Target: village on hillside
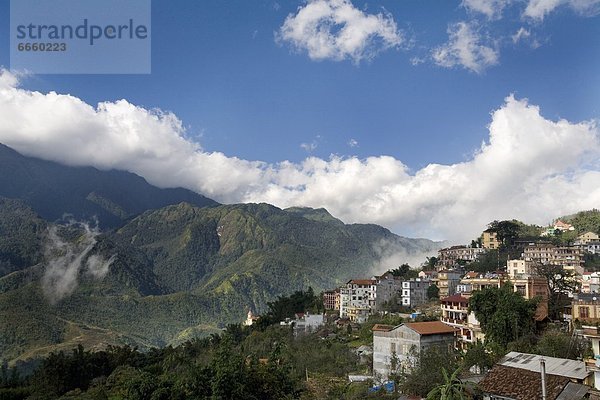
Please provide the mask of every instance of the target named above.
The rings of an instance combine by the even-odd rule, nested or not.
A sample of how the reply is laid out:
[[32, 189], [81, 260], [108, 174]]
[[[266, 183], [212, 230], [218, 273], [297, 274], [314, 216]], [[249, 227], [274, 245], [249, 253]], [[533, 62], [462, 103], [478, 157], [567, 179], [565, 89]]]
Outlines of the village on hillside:
[[[362, 345], [355, 350], [368, 364], [368, 373], [348, 375], [349, 382], [368, 381], [373, 383], [373, 388], [394, 392], [396, 379], [419, 366], [421, 355], [431, 349], [447, 349], [472, 359], [469, 370], [460, 377], [452, 376], [447, 385], [460, 385], [466, 398], [503, 399], [567, 399], [600, 398], [600, 236], [594, 231], [580, 232], [568, 222], [557, 220], [550, 227], [536, 229], [516, 221], [493, 221], [480, 237], [468, 244], [439, 249], [437, 257], [428, 257], [421, 270], [412, 269], [406, 264], [376, 276], [358, 277], [322, 294], [324, 313], [302, 312], [280, 324], [293, 326], [295, 335], [316, 332], [331, 324], [352, 331], [369, 324], [372, 334], [370, 343]], [[397, 315], [403, 323], [394, 325], [376, 322]], [[259, 319], [250, 312], [244, 325], [251, 325]], [[549, 342], [555, 349], [538, 351]], [[453, 371], [443, 371], [449, 376]]]

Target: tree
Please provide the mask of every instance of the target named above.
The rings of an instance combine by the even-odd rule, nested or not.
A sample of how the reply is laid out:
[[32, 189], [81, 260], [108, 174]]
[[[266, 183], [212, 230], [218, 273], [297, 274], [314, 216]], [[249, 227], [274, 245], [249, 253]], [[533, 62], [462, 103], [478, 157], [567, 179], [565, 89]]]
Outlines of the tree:
[[437, 386], [444, 383], [444, 376], [442, 370], [443, 367], [453, 370], [459, 368], [458, 359], [458, 354], [446, 347], [438, 347], [434, 346], [418, 352], [414, 349], [412, 357], [415, 361], [413, 366], [409, 373], [405, 376], [400, 386], [403, 393], [425, 397]]
[[497, 237], [498, 241], [502, 243], [503, 246], [510, 247], [514, 244], [514, 240], [518, 237], [519, 229], [520, 227], [518, 221], [514, 220], [510, 221], [508, 220], [498, 221], [496, 220], [488, 224], [488, 229], [492, 231], [496, 232]]
[[432, 257], [426, 257], [426, 262], [423, 264], [424, 270], [434, 270], [437, 264], [438, 260], [438, 258], [434, 256], [430, 256]]
[[571, 223], [577, 230], [581, 234], [589, 231], [597, 233], [600, 233], [600, 211], [596, 209], [591, 210], [579, 212], [573, 218], [569, 219], [569, 223]]
[[450, 376], [444, 367], [442, 367], [442, 371], [444, 382], [439, 384], [427, 394], [427, 400], [462, 400], [466, 399], [465, 391], [466, 387], [466, 384], [462, 382], [458, 376], [460, 372], [460, 368], [456, 369]]
[[591, 352], [589, 343], [576, 335], [573, 335], [562, 332], [549, 330], [545, 332], [538, 342], [534, 352], [541, 355], [552, 357], [573, 359], [575, 360], [582, 359]]
[[503, 351], [500, 355], [494, 353], [493, 349], [487, 348], [483, 342], [478, 340], [469, 346], [463, 357], [462, 362], [463, 369], [466, 370], [476, 367], [478, 373], [483, 373], [492, 368], [499, 356], [503, 355]]
[[473, 311], [481, 326], [482, 330], [485, 334], [487, 339], [495, 342], [505, 348], [508, 343], [517, 339], [534, 331], [534, 317], [538, 302], [538, 299], [527, 300], [514, 291], [509, 281], [499, 288], [495, 287], [486, 288], [480, 291], [475, 291], [469, 302], [469, 311]]
[[410, 265], [406, 263], [405, 263], [394, 269], [388, 271], [395, 277], [399, 277], [405, 279], [409, 279], [418, 277], [418, 272], [415, 270], [411, 269]]
[[432, 284], [428, 287], [427, 292], [427, 298], [430, 300], [435, 299], [439, 299], [439, 289], [437, 285], [433, 284]]
[[553, 319], [559, 319], [564, 306], [571, 302], [567, 298], [569, 293], [573, 293], [579, 289], [579, 284], [573, 271], [566, 270], [560, 265], [536, 263], [533, 267], [535, 274], [546, 279], [549, 293], [549, 316]]

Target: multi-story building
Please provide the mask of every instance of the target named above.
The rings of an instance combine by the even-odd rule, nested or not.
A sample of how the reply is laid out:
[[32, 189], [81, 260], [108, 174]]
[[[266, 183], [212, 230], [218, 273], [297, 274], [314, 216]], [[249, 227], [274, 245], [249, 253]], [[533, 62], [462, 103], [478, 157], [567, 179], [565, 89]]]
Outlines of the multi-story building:
[[570, 310], [567, 310], [567, 315], [565, 315], [566, 319], [572, 322], [578, 321], [585, 324], [595, 324], [600, 323], [600, 295], [591, 293], [588, 294], [584, 293], [575, 293], [571, 303]]
[[401, 300], [401, 304], [406, 307], [415, 307], [424, 303], [427, 302], [427, 291], [431, 283], [429, 280], [422, 280], [419, 278], [402, 282]]
[[456, 293], [456, 286], [460, 283], [461, 275], [460, 271], [448, 270], [442, 270], [438, 272], [438, 278], [433, 282], [438, 286], [439, 290], [439, 294], [440, 298], [450, 296]]
[[378, 311], [384, 304], [391, 301], [398, 301], [400, 290], [402, 286], [402, 281], [398, 279], [390, 272], [387, 272], [382, 275], [372, 277], [372, 280], [376, 282], [373, 287], [374, 295], [374, 304], [371, 306]]
[[526, 264], [525, 260], [517, 259], [509, 260], [508, 259], [506, 268], [509, 276], [513, 279], [526, 275], [531, 275], [531, 267]]
[[528, 269], [540, 264], [545, 265], [557, 265], [562, 266], [565, 270], [569, 270], [579, 274], [583, 273], [583, 259], [581, 247], [576, 246], [556, 246], [550, 243], [532, 243], [524, 248], [523, 258]]
[[337, 289], [323, 292], [323, 302], [325, 310], [339, 310], [340, 306], [340, 290], [338, 287]]
[[596, 272], [584, 272], [581, 277], [581, 284], [580, 293], [600, 293], [600, 273]]
[[482, 232], [482, 244], [483, 248], [488, 249], [498, 249], [500, 246], [501, 242], [498, 240], [496, 231], [489, 229], [486, 230]]
[[453, 267], [461, 262], [467, 264], [477, 260], [479, 256], [487, 251], [486, 249], [477, 247], [463, 246], [453, 246], [451, 247], [442, 249], [438, 251], [438, 262], [437, 264], [440, 269]]
[[593, 241], [583, 245], [583, 251], [592, 254], [600, 254], [600, 241]]
[[459, 294], [441, 299], [441, 305], [442, 315], [440, 321], [457, 329], [457, 344], [460, 349], [465, 349], [469, 344], [479, 340], [483, 341], [484, 337], [480, 325], [473, 312], [468, 312], [468, 307], [469, 299]]
[[424, 350], [433, 346], [448, 347], [454, 347], [457, 329], [438, 321], [407, 323], [395, 327], [388, 325], [374, 325], [373, 330], [373, 371], [375, 376], [386, 381], [391, 374], [410, 370], [414, 363], [414, 357]]
[[583, 245], [585, 245], [591, 242], [596, 242], [600, 241], [600, 236], [597, 234], [593, 232], [590, 231], [578, 236], [577, 239], [576, 244]]
[[[525, 274], [520, 274], [517, 270], [517, 275], [509, 275], [504, 273], [490, 273], [482, 274], [476, 277], [468, 274], [460, 281], [461, 285], [470, 285], [472, 292], [491, 287], [501, 287], [505, 282], [509, 282], [513, 285], [513, 290], [525, 298], [530, 299], [537, 297], [541, 299], [537, 307], [535, 318], [540, 321], [544, 319], [548, 316], [548, 300], [549, 294], [547, 280], [543, 277]], [[464, 297], [470, 297], [471, 293], [465, 292], [461, 293]], [[514, 274], [514, 269], [511, 273]]]
[[584, 272], [583, 266], [584, 262], [581, 248], [577, 246], [561, 246], [555, 248], [555, 258], [553, 262], [555, 264], [560, 265], [566, 270], [570, 270], [580, 275]]
[[369, 315], [375, 304], [375, 289], [376, 281], [371, 279], [355, 279], [349, 281], [343, 286], [340, 289], [340, 312], [339, 314], [341, 318], [350, 318], [351, 321], [358, 322], [365, 322], [363, 321], [365, 315]]
[[537, 263], [545, 264], [549, 264], [553, 262], [554, 258], [554, 250], [556, 246], [549, 242], [538, 242], [536, 243], [530, 243], [524, 247], [524, 251], [522, 255], [522, 259], [526, 262], [529, 267]]

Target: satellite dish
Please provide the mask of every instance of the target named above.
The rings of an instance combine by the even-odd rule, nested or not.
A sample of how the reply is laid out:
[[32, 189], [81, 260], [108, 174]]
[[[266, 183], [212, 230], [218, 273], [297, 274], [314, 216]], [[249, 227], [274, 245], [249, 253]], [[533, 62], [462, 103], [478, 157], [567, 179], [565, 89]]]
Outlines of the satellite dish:
[[598, 300], [597, 299], [595, 296], [591, 299], [594, 301]]

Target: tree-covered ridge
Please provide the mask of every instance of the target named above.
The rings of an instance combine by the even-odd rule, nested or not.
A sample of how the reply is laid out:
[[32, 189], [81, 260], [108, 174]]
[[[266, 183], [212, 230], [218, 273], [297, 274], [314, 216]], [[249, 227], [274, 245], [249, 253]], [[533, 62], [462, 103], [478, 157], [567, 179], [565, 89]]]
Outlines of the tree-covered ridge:
[[[19, 220], [11, 234], [0, 238], [0, 243], [9, 243], [12, 236], [19, 237], [24, 227], [41, 225], [40, 235], [17, 243], [41, 249], [35, 267], [25, 263], [8, 275], [0, 276], [0, 320], [8, 322], [0, 325], [0, 358], [22, 361], [44, 355], [38, 349], [61, 350], [82, 342], [87, 348], [98, 349], [103, 342], [115, 345], [130, 344], [145, 348], [175, 344], [216, 331], [225, 324], [242, 321], [248, 311], [263, 312], [279, 296], [314, 287], [316, 292], [338, 286], [352, 277], [370, 273], [370, 268], [379, 260], [382, 240], [390, 248], [413, 253], [437, 249], [435, 243], [422, 240], [414, 241], [394, 235], [386, 229], [372, 225], [341, 225], [333, 221], [315, 220], [297, 212], [290, 212], [265, 204], [252, 204], [204, 207], [183, 203], [143, 213], [117, 231], [98, 234], [89, 253], [81, 260], [84, 265], [91, 256], [113, 261], [101, 279], [90, 275], [84, 266], [76, 272], [77, 284], [72, 293], [51, 305], [45, 295], [44, 277], [51, 259], [44, 258], [49, 228], [57, 227], [40, 219], [27, 205], [10, 200], [0, 209], [5, 221]], [[82, 231], [60, 229], [66, 243], [81, 243]]]
[[45, 234], [47, 223], [43, 220], [21, 201], [9, 199], [0, 196], [0, 276], [37, 264], [43, 259], [43, 252], [42, 239]]
[[[280, 297], [269, 305], [269, 311], [259, 319], [259, 323], [249, 327], [231, 323], [225, 330], [201, 339], [193, 339], [174, 347], [153, 348], [143, 353], [129, 346], [110, 346], [94, 351], [85, 350], [82, 345], [52, 353], [30, 374], [20, 374], [3, 364], [0, 376], [0, 398], [21, 399], [54, 399], [58, 398], [81, 399], [104, 399], [117, 398], [140, 399], [264, 399], [363, 398], [368, 386], [361, 384], [359, 396], [354, 396], [343, 378], [350, 372], [364, 368], [348, 345], [352, 337], [343, 329], [330, 326], [320, 333], [295, 337], [290, 326], [279, 326], [278, 319], [309, 308], [322, 309], [321, 299], [311, 290], [296, 292], [288, 297]], [[329, 388], [323, 388], [321, 382], [328, 382]], [[309, 375], [314, 378], [306, 382]]]
[[215, 206], [216, 202], [201, 195], [185, 189], [160, 189], [149, 184], [139, 176], [125, 171], [102, 171], [89, 167], [71, 167], [48, 161], [23, 156], [6, 146], [0, 144], [0, 196], [21, 200], [47, 221], [61, 220], [65, 214], [70, 214], [75, 220], [90, 220], [96, 218], [103, 227], [109, 228], [122, 226], [125, 221], [149, 209], [155, 209], [185, 201], [198, 206]]
[[573, 215], [561, 217], [560, 220], [572, 224], [578, 233], [581, 234], [588, 232], [592, 232], [600, 234], [600, 210], [596, 209], [591, 210], [579, 212]]

